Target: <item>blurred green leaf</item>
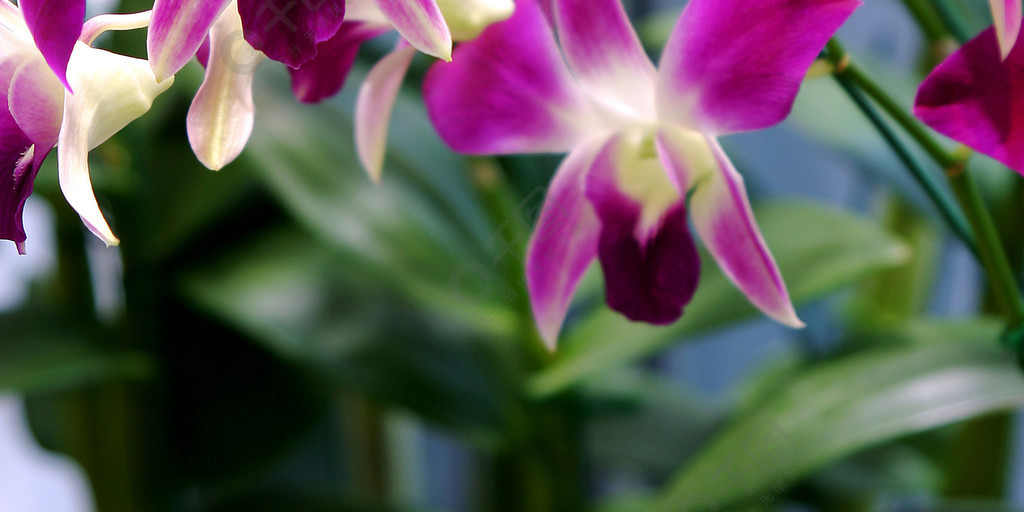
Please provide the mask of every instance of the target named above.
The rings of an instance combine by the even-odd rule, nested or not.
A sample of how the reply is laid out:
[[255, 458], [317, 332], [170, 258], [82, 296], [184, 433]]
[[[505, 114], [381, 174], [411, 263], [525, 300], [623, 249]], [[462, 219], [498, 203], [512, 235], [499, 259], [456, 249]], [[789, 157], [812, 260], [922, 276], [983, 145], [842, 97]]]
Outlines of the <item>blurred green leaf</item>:
[[653, 497], [642, 492], [615, 496], [599, 504], [597, 508], [597, 512], [634, 512], [649, 508], [653, 502]]
[[748, 497], [758, 500], [766, 496], [777, 496], [795, 480], [835, 460], [881, 442], [983, 414], [1024, 405], [1024, 377], [1007, 353], [991, 342], [975, 343], [967, 341], [961, 344], [933, 344], [879, 349], [811, 367], [808, 371], [774, 392], [757, 408], [739, 417], [689, 465], [674, 477], [662, 495], [649, 510], [679, 512], [730, 503]]
[[[805, 302], [854, 283], [876, 272], [902, 264], [908, 259], [907, 246], [870, 221], [849, 213], [810, 204], [779, 202], [762, 205], [755, 209], [758, 222], [786, 280], [790, 294], [796, 303]], [[601, 309], [589, 316], [564, 338], [556, 362], [533, 378], [528, 385], [529, 392], [538, 399], [554, 395], [612, 367], [619, 366], [662, 350], [686, 336], [745, 318], [755, 316], [757, 312], [705, 254], [702, 260], [701, 282], [693, 301], [688, 305], [681, 320], [669, 328], [631, 322], [608, 309]]]
[[994, 317], [978, 317], [965, 320], [956, 320], [941, 318], [920, 318], [888, 325], [884, 324], [863, 326], [857, 325], [852, 326], [851, 333], [852, 340], [861, 346], [891, 346], [897, 344], [922, 345], [980, 343], [997, 343], [1006, 326], [1004, 321]]
[[183, 290], [197, 305], [246, 333], [278, 355], [330, 381], [358, 389], [385, 402], [413, 410], [424, 417], [485, 442], [495, 440], [506, 421], [507, 409], [514, 400], [501, 379], [501, 365], [494, 361], [485, 343], [479, 342], [472, 333], [393, 294], [371, 278], [346, 268], [337, 254], [298, 232], [275, 233], [229, 254], [194, 272], [183, 281]]
[[156, 370], [154, 362], [150, 356], [141, 352], [100, 348], [81, 333], [61, 326], [58, 320], [26, 310], [0, 316], [0, 329], [5, 333], [0, 345], [0, 391], [12, 391], [31, 395], [66, 391], [110, 381], [144, 379], [153, 377]]
[[151, 377], [155, 369], [152, 359], [145, 354], [128, 352], [111, 353], [85, 348], [69, 343], [52, 343], [30, 353], [20, 353], [13, 357], [7, 350], [0, 349], [0, 359], [5, 360], [0, 366], [0, 390], [29, 394], [61, 391], [112, 380], [139, 379]]
[[[260, 119], [270, 120], [257, 123], [246, 156], [260, 177], [301, 224], [346, 256], [336, 264], [348, 266], [351, 272], [367, 272], [410, 297], [451, 318], [498, 336], [510, 332], [517, 326], [512, 303], [501, 295], [508, 288], [485, 248], [492, 234], [485, 212], [476, 201], [464, 160], [447, 150], [430, 128], [421, 107], [410, 106], [411, 98], [401, 96], [396, 112], [388, 166], [381, 184], [376, 185], [367, 178], [356, 160], [353, 142], [351, 112], [338, 107], [351, 108], [352, 95], [349, 91], [315, 111], [297, 106], [278, 75], [267, 75], [258, 106]], [[349, 81], [359, 83], [357, 75]]]
[[1020, 512], [1020, 507], [1005, 503], [992, 500], [976, 499], [952, 499], [947, 501], [927, 503], [921, 510], [925, 509], [929, 512]]
[[419, 507], [377, 506], [363, 504], [345, 496], [328, 494], [316, 494], [290, 489], [271, 490], [261, 489], [248, 493], [244, 496], [222, 501], [212, 506], [204, 508], [202, 512], [279, 512], [283, 511], [320, 512], [427, 512], [436, 510]]
[[605, 414], [592, 418], [588, 430], [589, 452], [595, 464], [600, 467], [632, 470], [648, 475], [664, 477], [699, 448], [722, 418], [725, 411], [680, 389], [679, 383], [630, 369], [626, 369], [589, 384], [581, 390], [584, 402], [600, 398], [617, 397], [630, 406], [618, 414]]
[[818, 471], [810, 478], [806, 486], [813, 501], [825, 506], [841, 507], [859, 504], [861, 510], [890, 510], [883, 505], [892, 496], [910, 496], [941, 492], [943, 477], [941, 466], [928, 454], [905, 443], [894, 442], [884, 444], [849, 457]]

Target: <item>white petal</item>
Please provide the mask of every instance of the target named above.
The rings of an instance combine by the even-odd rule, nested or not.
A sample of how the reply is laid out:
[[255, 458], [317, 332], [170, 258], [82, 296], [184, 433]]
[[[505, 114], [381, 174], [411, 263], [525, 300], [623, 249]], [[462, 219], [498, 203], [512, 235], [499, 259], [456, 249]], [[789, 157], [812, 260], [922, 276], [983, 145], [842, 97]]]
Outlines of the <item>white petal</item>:
[[255, 111], [252, 96], [252, 81], [256, 66], [266, 57], [243, 40], [241, 20], [236, 9], [229, 6], [220, 16], [210, 31], [210, 52], [204, 80], [192, 103], [187, 118], [187, 128], [189, 140], [198, 159], [209, 169], [218, 170], [232, 161], [241, 153], [252, 131]]
[[118, 55], [79, 43], [75, 47], [68, 69], [68, 80], [75, 94], [65, 94], [64, 113], [58, 143], [58, 161], [60, 186], [69, 203], [77, 211], [88, 228], [108, 245], [116, 245], [119, 241], [112, 233], [100, 211], [93, 193], [88, 168], [88, 151], [105, 141], [129, 123], [149, 110], [154, 98], [170, 86], [173, 79], [157, 82], [147, 61]]
[[373, 181], [380, 182], [387, 141], [387, 132], [394, 103], [405, 75], [415, 53], [416, 49], [409, 46], [404, 46], [397, 49], [379, 61], [368, 74], [360, 89], [355, 112], [355, 135], [358, 156], [365, 170]]

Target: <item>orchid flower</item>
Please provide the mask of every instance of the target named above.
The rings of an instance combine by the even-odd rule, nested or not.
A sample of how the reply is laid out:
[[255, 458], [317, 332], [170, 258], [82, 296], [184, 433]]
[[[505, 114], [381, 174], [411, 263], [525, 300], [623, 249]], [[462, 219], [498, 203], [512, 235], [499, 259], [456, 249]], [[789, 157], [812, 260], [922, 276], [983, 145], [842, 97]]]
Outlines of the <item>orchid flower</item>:
[[53, 147], [57, 147], [60, 186], [70, 205], [78, 212], [86, 226], [108, 246], [118, 243], [102, 215], [92, 190], [88, 166], [88, 151], [103, 142], [149, 109], [154, 98], [171, 85], [171, 80], [157, 81], [146, 61], [115, 54], [89, 46], [95, 37], [107, 30], [145, 27], [149, 22], [149, 13], [98, 16], [83, 23], [84, 1], [22, 1], [20, 8], [7, 0], [0, 0], [0, 93], [7, 108], [0, 112], [0, 238], [12, 240], [24, 255], [26, 237], [22, 222], [23, 209], [41, 165]]
[[385, 32], [396, 29], [404, 41], [400, 50], [382, 60], [365, 87], [368, 107], [361, 109], [364, 129], [360, 133], [373, 133], [361, 147], [374, 147], [359, 154], [378, 153], [377, 161], [383, 160], [383, 147], [390, 110], [407, 67], [416, 49], [442, 59], [450, 59], [453, 35], [458, 39], [479, 31], [490, 22], [511, 15], [512, 0], [348, 0], [316, 0], [286, 1], [273, 0], [156, 0], [148, 40], [149, 58], [157, 77], [172, 76], [196, 54], [207, 67], [205, 80], [189, 111], [188, 136], [199, 160], [210, 169], [219, 169], [238, 156], [249, 138], [255, 117], [251, 89], [253, 68], [265, 57], [287, 64], [292, 78], [292, 91], [300, 101], [314, 103], [337, 93], [342, 87], [361, 43]]
[[761, 129], [778, 123], [788, 115], [804, 75], [829, 38], [861, 2], [857, 0], [691, 0], [682, 13], [656, 68], [646, 55], [618, 0], [552, 0], [550, 21], [535, 0], [519, 0], [513, 18], [488, 28], [479, 38], [456, 48], [452, 63], [437, 63], [428, 73], [423, 89], [429, 115], [443, 139], [457, 151], [473, 154], [569, 152], [552, 181], [528, 249], [526, 270], [534, 317], [544, 340], [553, 347], [579, 280], [595, 257], [601, 261], [608, 305], [632, 320], [664, 325], [678, 319], [697, 288], [700, 260], [687, 223], [688, 213], [706, 247], [727, 276], [763, 313], [788, 326], [801, 327], [781, 275], [753, 218], [743, 181], [716, 140], [721, 135]]
[[914, 114], [935, 130], [973, 149], [990, 156], [1024, 175], [1024, 110], [1020, 86], [1024, 79], [1024, 45], [1015, 43], [1021, 24], [1021, 0], [993, 1], [996, 24], [969, 41], [936, 67], [919, 87], [914, 107]]

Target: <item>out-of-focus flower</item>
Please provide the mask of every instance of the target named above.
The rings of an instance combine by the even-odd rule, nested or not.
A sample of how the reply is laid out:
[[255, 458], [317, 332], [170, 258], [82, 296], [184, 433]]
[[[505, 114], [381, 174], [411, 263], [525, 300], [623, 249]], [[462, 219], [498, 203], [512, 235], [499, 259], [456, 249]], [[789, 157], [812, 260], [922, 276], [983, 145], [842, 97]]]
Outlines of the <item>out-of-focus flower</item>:
[[147, 45], [150, 60], [157, 77], [161, 79], [174, 74], [190, 60], [207, 37], [221, 13], [228, 9], [238, 18], [237, 36], [270, 58], [295, 68], [317, 55], [317, 45], [333, 37], [342, 24], [345, 14], [345, 0], [155, 0], [153, 11], [153, 20], [148, 34]]
[[430, 70], [423, 88], [428, 111], [441, 136], [457, 151], [475, 154], [570, 152], [554, 177], [527, 252], [527, 280], [536, 321], [543, 338], [553, 346], [580, 277], [596, 257], [604, 270], [607, 304], [631, 319], [664, 325], [677, 319], [697, 288], [700, 260], [686, 223], [688, 210], [699, 235], [726, 275], [767, 315], [793, 328], [803, 325], [796, 315], [781, 276], [752, 216], [743, 182], [716, 140], [719, 135], [762, 129], [786, 118], [806, 72], [828, 39], [859, 4], [859, 0], [692, 0], [686, 7], [667, 44], [658, 70], [648, 59], [618, 0], [552, 0], [550, 20], [534, 0], [519, 0], [512, 19], [489, 27], [479, 38], [456, 48], [452, 63], [438, 63]]
[[296, 98], [311, 104], [336, 94], [343, 86], [361, 43], [391, 30], [397, 30], [402, 38], [398, 50], [384, 58], [374, 69], [363, 88], [357, 112], [357, 139], [360, 157], [372, 177], [379, 176], [391, 107], [415, 50], [446, 60], [450, 59], [453, 35], [458, 41], [476, 35], [489, 23], [510, 16], [513, 0], [348, 0], [303, 0], [299, 1], [259, 0], [156, 0], [148, 41], [150, 61], [158, 78], [176, 73], [195, 54], [207, 66], [205, 81], [194, 101], [188, 117], [189, 138], [200, 161], [213, 170], [221, 168], [239, 155], [252, 131], [254, 112], [251, 93], [252, 75], [257, 63], [265, 56], [288, 65]]
[[990, 156], [1019, 172], [1024, 174], [1024, 99], [1021, 95], [1021, 85], [1024, 81], [1024, 47], [1017, 43], [1004, 59], [995, 28], [989, 28], [960, 48], [934, 69], [919, 88], [914, 107], [914, 114], [935, 130], [980, 152]]
[[1024, 101], [1020, 96], [1021, 85], [1024, 81], [1024, 49], [1018, 42], [1022, 19], [1022, 0], [990, 0], [995, 25], [969, 41], [936, 67], [920, 86], [915, 101], [914, 114], [935, 130], [999, 161], [1024, 175]]
[[93, 193], [88, 168], [88, 151], [97, 146], [149, 109], [154, 98], [171, 85], [171, 80], [157, 81], [146, 61], [115, 54], [89, 46], [95, 37], [106, 30], [144, 27], [150, 21], [149, 13], [99, 16], [83, 23], [84, 1], [22, 1], [20, 9], [8, 0], [0, 0], [0, 94], [6, 109], [0, 109], [0, 238], [13, 240], [22, 254], [26, 237], [22, 223], [23, 209], [41, 164], [55, 145], [58, 151], [59, 182], [65, 197], [91, 231], [109, 246], [118, 243], [102, 215]]

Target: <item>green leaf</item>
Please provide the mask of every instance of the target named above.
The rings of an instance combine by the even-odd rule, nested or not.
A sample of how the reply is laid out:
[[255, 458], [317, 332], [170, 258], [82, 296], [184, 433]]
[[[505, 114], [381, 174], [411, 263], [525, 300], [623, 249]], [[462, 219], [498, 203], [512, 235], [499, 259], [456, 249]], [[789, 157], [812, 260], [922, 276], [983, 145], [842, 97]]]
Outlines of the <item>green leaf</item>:
[[217, 503], [202, 509], [206, 512], [241, 512], [264, 511], [339, 512], [437, 512], [436, 510], [422, 507], [388, 506], [375, 506], [361, 502], [348, 496], [337, 494], [315, 493], [299, 489], [286, 488], [253, 489], [240, 496], [221, 500]]
[[620, 414], [591, 415], [588, 428], [588, 452], [595, 465], [620, 470], [633, 470], [643, 474], [667, 476], [683, 460], [693, 454], [709, 436], [723, 416], [723, 410], [682, 390], [679, 383], [630, 369], [624, 370], [583, 387], [581, 399], [584, 404], [597, 400], [615, 398], [625, 405]]
[[4, 339], [0, 346], [0, 391], [12, 391], [31, 395], [53, 393], [71, 390], [111, 381], [145, 379], [153, 377], [155, 370], [155, 365], [151, 357], [141, 352], [103, 349], [93, 344], [79, 333], [61, 327], [59, 321], [28, 311], [0, 316], [0, 328], [4, 333]]
[[816, 472], [807, 483], [811, 495], [821, 497], [818, 505], [824, 507], [839, 507], [856, 503], [861, 504], [860, 510], [890, 510], [884, 504], [886, 499], [894, 496], [925, 495], [937, 495], [942, 492], [943, 476], [941, 466], [926, 452], [907, 443], [893, 442], [860, 452]]
[[[760, 227], [781, 269], [793, 300], [798, 303], [806, 302], [854, 283], [876, 272], [902, 264], [908, 257], [907, 246], [879, 228], [875, 223], [849, 213], [808, 204], [778, 202], [759, 206], [755, 211]], [[528, 382], [528, 390], [534, 397], [543, 398], [558, 394], [601, 372], [658, 352], [687, 336], [745, 318], [756, 316], [757, 312], [705, 254], [702, 260], [701, 284], [680, 321], [667, 328], [634, 323], [607, 309], [599, 310], [587, 318], [563, 340], [556, 362]]]
[[673, 478], [662, 496], [647, 510], [679, 512], [732, 503], [745, 498], [759, 499], [778, 496], [795, 480], [842, 457], [883, 442], [994, 411], [1024, 405], [1024, 377], [1011, 359], [994, 342], [955, 344], [930, 344], [878, 349], [816, 366], [777, 390], [757, 408], [741, 416], [705, 448], [701, 455]]
[[[244, 156], [272, 193], [302, 226], [338, 250], [352, 273], [366, 272], [421, 303], [492, 335], [505, 335], [516, 327], [511, 303], [500, 295], [508, 287], [484, 248], [493, 232], [468, 180], [465, 161], [445, 148], [432, 131], [421, 108], [408, 105], [412, 100], [403, 96], [395, 114], [395, 131], [382, 184], [374, 184], [365, 176], [356, 159], [352, 132], [351, 91], [315, 110], [297, 108], [280, 75], [261, 76], [268, 84], [259, 96], [259, 119], [271, 120], [257, 124]], [[359, 84], [357, 75], [348, 81]]]
[[370, 276], [358, 274], [338, 264], [337, 254], [301, 233], [292, 231], [271, 234], [220, 258], [188, 275], [183, 282], [183, 293], [200, 307], [244, 332], [276, 354], [328, 381], [359, 390], [388, 403], [410, 409], [427, 419], [465, 433], [474, 439], [485, 443], [495, 440], [507, 420], [508, 409], [515, 401], [501, 379], [504, 372], [489, 349], [492, 339], [480, 340], [471, 332], [420, 306], [402, 299]]
[[994, 317], [977, 317], [967, 320], [955, 320], [940, 318], [917, 319], [888, 326], [871, 325], [864, 328], [853, 326], [852, 333], [853, 341], [867, 345], [882, 346], [897, 344], [924, 345], [978, 343], [997, 343], [1006, 326], [1004, 321]]

